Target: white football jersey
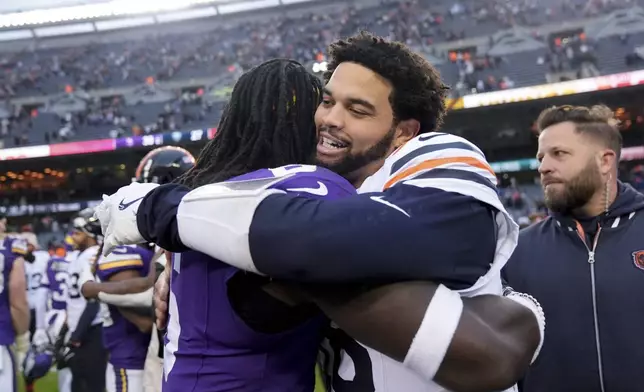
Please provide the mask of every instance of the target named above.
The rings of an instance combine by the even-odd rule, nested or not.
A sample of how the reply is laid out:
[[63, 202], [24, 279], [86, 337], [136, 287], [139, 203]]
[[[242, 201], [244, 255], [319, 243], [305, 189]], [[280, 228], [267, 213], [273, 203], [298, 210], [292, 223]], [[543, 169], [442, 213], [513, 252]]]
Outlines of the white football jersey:
[[[80, 291], [79, 282], [83, 269], [92, 268], [98, 255], [99, 246], [92, 246], [79, 253], [75, 258], [71, 252], [67, 259], [70, 261], [68, 272], [69, 273], [68, 288], [67, 311], [67, 322], [70, 332], [74, 331], [86, 306], [87, 301], [82, 295]], [[98, 312], [95, 318], [92, 322], [92, 326], [102, 322], [102, 317], [101, 312]]]
[[24, 262], [27, 285], [27, 291], [29, 307], [34, 310], [37, 306], [36, 302], [45, 298], [37, 295], [37, 291], [41, 289], [43, 279], [46, 275], [47, 264], [50, 258], [49, 252], [44, 251], [34, 251], [33, 254], [34, 258], [35, 258], [33, 262]]
[[[502, 286], [500, 272], [515, 248], [518, 238], [518, 228], [503, 206], [495, 189], [497, 181], [495, 174], [480, 149], [462, 137], [441, 133], [429, 133], [417, 136], [389, 156], [380, 170], [365, 180], [357, 192], [362, 193], [383, 191], [397, 184], [434, 188], [474, 197], [498, 210], [496, 218], [498, 233], [496, 252], [490, 270], [471, 287], [460, 291], [461, 295], [467, 297], [485, 294], [502, 294]], [[334, 329], [320, 351], [329, 379], [337, 388], [329, 388], [335, 392], [438, 392], [447, 390], [433, 382], [428, 383], [401, 363], [355, 341], [342, 331]], [[388, 203], [384, 198], [377, 202]], [[339, 365], [334, 364], [339, 359]]]

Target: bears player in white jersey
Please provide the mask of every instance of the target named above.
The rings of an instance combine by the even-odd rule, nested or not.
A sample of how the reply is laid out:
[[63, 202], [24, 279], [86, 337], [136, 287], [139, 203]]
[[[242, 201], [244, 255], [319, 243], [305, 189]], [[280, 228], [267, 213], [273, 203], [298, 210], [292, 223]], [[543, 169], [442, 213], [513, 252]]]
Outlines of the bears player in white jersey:
[[71, 350], [68, 361], [72, 374], [72, 392], [83, 391], [102, 391], [105, 387], [105, 378], [107, 362], [107, 353], [103, 345], [102, 330], [102, 319], [100, 303], [94, 300], [87, 300], [81, 295], [79, 284], [80, 278], [87, 268], [94, 268], [96, 260], [99, 255], [102, 236], [94, 221], [92, 209], [87, 209], [80, 212], [72, 221], [72, 238], [79, 251], [77, 257], [71, 258], [68, 271], [67, 328], [69, 332], [65, 344]]
[[[315, 290], [316, 302], [353, 336], [389, 356], [361, 346], [341, 334], [335, 345], [343, 363], [335, 364], [334, 391], [435, 391], [447, 389], [498, 390], [512, 387], [537, 353], [544, 327], [543, 313], [535, 299], [508, 292], [507, 301], [501, 297], [500, 270], [516, 244], [517, 227], [508, 216], [495, 193], [496, 178], [479, 149], [461, 138], [433, 132], [440, 125], [444, 110], [444, 87], [432, 66], [401, 44], [393, 44], [367, 33], [333, 44], [325, 97], [315, 116], [319, 134], [318, 161], [349, 179], [364, 194], [336, 201], [314, 201], [273, 191], [235, 192], [228, 197], [225, 187], [209, 186], [192, 191], [175, 184], [154, 189], [128, 186], [103, 203], [101, 220], [110, 244], [152, 241], [175, 252], [192, 248], [237, 267], [276, 278], [327, 283], [375, 283], [410, 280], [428, 280], [442, 284], [413, 283], [384, 286], [365, 293], [344, 293], [341, 289]], [[135, 217], [116, 208], [121, 198], [134, 199], [145, 196]], [[363, 358], [366, 365], [352, 371], [353, 356]], [[463, 300], [448, 287], [466, 296], [491, 294], [495, 295]], [[154, 221], [170, 223], [160, 228]], [[325, 192], [322, 186], [310, 192]]]
[[[401, 45], [364, 34], [331, 47], [330, 73], [325, 99], [315, 115], [319, 133], [318, 160], [344, 175], [368, 194], [332, 202], [311, 202], [297, 197], [254, 192], [234, 195], [239, 205], [231, 206], [224, 193], [208, 198], [206, 190], [199, 192], [202, 201], [189, 197], [191, 207], [199, 205], [201, 218], [208, 210], [208, 220], [195, 221], [180, 212], [186, 207], [178, 185], [173, 195], [168, 186], [155, 189], [139, 204], [138, 226], [116, 210], [117, 200], [141, 197], [142, 188], [117, 193], [109, 213], [119, 217], [116, 227], [109, 227], [110, 215], [104, 216], [109, 240], [119, 242], [151, 240], [170, 250], [196, 249], [240, 268], [278, 278], [324, 282], [376, 282], [421, 279], [443, 283], [438, 289], [428, 284], [397, 285], [377, 301], [373, 302], [321, 303], [337, 322], [343, 319], [351, 334], [402, 362], [418, 376], [378, 352], [367, 350], [366, 374], [335, 374], [334, 389], [360, 387], [350, 379], [367, 379], [365, 390], [387, 391], [404, 386], [405, 390], [441, 390], [433, 381], [455, 390], [467, 385], [496, 390], [511, 387], [534, 357], [545, 324], [537, 302], [524, 296], [507, 296], [527, 305], [525, 309], [502, 299], [499, 271], [511, 253], [517, 239], [517, 226], [508, 218], [494, 191], [496, 180], [482, 153], [466, 140], [434, 132], [444, 114], [444, 88], [434, 69], [422, 58]], [[472, 329], [470, 310], [444, 286], [461, 291], [463, 295], [494, 294], [498, 296], [466, 301], [474, 308], [485, 301], [486, 326]], [[522, 320], [526, 329], [503, 329], [513, 339], [497, 339], [485, 334], [489, 327], [502, 329], [510, 315]], [[480, 362], [477, 371], [459, 369], [459, 354], [467, 352], [489, 360]], [[343, 338], [338, 350], [344, 361], [336, 369], [348, 369], [350, 339]], [[234, 222], [227, 221], [222, 211], [243, 208], [247, 197], [247, 221], [228, 215]], [[495, 341], [485, 350], [477, 352], [468, 337]], [[172, 225], [157, 229], [148, 225], [158, 213]], [[359, 325], [369, 316], [374, 318], [368, 325], [372, 331], [398, 331], [375, 336]], [[353, 305], [363, 319], [348, 323], [350, 312], [339, 312]], [[407, 289], [422, 293], [401, 304], [399, 294]], [[226, 241], [236, 241], [247, 246], [236, 249]], [[338, 293], [318, 293], [321, 298], [338, 297]], [[386, 321], [396, 317], [405, 321], [394, 324]], [[411, 309], [401, 313], [401, 305]], [[146, 231], [142, 239], [138, 229]]]

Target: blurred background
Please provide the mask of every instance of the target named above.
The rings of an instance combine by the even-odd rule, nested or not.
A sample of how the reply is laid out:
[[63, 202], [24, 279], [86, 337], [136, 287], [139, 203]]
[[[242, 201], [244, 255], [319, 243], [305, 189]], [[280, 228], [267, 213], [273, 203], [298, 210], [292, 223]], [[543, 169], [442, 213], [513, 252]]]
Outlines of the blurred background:
[[139, 160], [152, 148], [164, 145], [181, 145], [196, 153], [215, 133], [220, 114], [235, 81], [244, 70], [272, 57], [291, 57], [305, 64], [312, 74], [320, 75], [325, 69], [325, 46], [335, 39], [365, 29], [412, 46], [437, 67], [451, 88], [450, 112], [443, 130], [466, 138], [479, 145], [498, 174], [504, 203], [523, 227], [545, 216], [537, 173], [535, 119], [544, 107], [563, 103], [585, 105], [604, 103], [617, 111], [625, 143], [620, 171], [621, 178], [644, 190], [644, 11], [636, 0], [431, 0], [404, 1], [222, 0], [126, 1], [4, 0], [0, 3], [0, 211], [9, 217], [10, 231], [35, 233], [44, 249], [61, 240], [71, 214], [99, 202], [102, 193], [110, 193], [130, 182]]

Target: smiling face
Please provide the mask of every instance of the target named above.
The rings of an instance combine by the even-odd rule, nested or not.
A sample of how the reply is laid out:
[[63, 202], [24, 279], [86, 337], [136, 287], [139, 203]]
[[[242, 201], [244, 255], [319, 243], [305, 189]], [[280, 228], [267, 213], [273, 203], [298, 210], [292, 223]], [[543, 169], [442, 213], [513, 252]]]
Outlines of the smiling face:
[[601, 158], [603, 150], [599, 144], [591, 138], [585, 136], [576, 131], [574, 123], [570, 122], [564, 122], [545, 128], [539, 137], [539, 147], [537, 157], [540, 162], [539, 169], [546, 205], [552, 212], [565, 213], [581, 209], [589, 203], [595, 195], [602, 192], [604, 185], [602, 162]]
[[318, 134], [317, 164], [328, 168], [343, 176], [357, 186], [367, 177], [379, 169], [386, 157], [398, 147], [416, 134], [410, 135], [406, 122], [396, 123], [389, 99], [392, 93], [391, 83], [366, 67], [352, 62], [342, 62], [335, 70], [324, 90], [323, 100], [315, 113], [315, 122]]

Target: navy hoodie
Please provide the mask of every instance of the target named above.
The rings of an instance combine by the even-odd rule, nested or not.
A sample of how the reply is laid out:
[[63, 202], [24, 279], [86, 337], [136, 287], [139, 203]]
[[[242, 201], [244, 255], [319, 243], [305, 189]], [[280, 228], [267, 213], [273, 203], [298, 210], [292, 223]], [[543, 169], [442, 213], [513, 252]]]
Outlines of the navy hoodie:
[[[521, 384], [523, 392], [644, 392], [644, 210], [644, 196], [628, 185], [618, 183], [618, 196], [606, 215], [580, 221], [564, 216], [553, 216], [520, 232], [518, 245], [504, 272], [504, 278], [515, 290], [531, 294], [539, 300], [546, 315], [546, 330], [544, 344], [538, 358], [529, 370]], [[592, 253], [595, 240], [597, 245]]]

